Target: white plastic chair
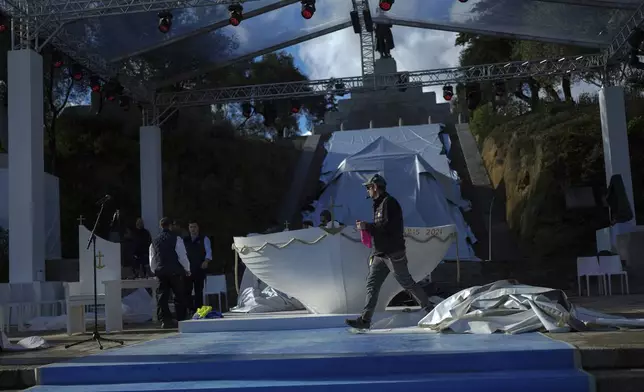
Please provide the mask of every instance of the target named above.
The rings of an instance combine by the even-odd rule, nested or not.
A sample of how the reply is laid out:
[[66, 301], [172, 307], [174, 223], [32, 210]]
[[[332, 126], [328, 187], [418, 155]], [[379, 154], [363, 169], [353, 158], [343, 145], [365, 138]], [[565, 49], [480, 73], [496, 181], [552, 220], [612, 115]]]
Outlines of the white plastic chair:
[[[611, 280], [612, 276], [616, 275], [620, 277], [621, 291], [622, 294], [629, 294], [629, 290], [628, 273], [623, 269], [621, 261], [621, 257], [618, 255], [612, 255], [610, 256], [599, 256], [599, 267], [600, 271], [604, 274], [607, 280], [608, 284], [608, 295], [612, 295], [612, 289]], [[626, 293], [624, 290], [624, 286], [626, 286]]]
[[589, 277], [594, 276], [598, 277], [598, 290], [600, 295], [605, 294], [606, 280], [606, 276], [600, 269], [597, 255], [589, 257], [577, 257], [577, 275], [579, 296], [582, 296], [581, 283], [581, 278], [586, 276], [586, 291], [588, 296], [590, 296], [590, 290]]
[[203, 303], [206, 304], [208, 295], [216, 294], [218, 296], [219, 306], [219, 311], [223, 312], [222, 301], [222, 294], [227, 297], [227, 284], [225, 275], [207, 275], [203, 295]]

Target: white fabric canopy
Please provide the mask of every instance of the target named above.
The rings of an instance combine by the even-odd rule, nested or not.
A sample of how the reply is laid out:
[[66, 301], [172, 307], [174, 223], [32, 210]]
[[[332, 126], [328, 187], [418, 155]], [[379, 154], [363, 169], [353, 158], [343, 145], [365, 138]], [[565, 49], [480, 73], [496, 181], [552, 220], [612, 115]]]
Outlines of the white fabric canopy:
[[[315, 216], [325, 209], [333, 211], [335, 219], [348, 225], [352, 225], [357, 220], [371, 221], [373, 216], [372, 202], [366, 199], [366, 192], [363, 183], [374, 174], [379, 173], [386, 179], [388, 192], [398, 200], [403, 210], [405, 227], [432, 227], [452, 224], [456, 225], [459, 237], [458, 246], [458, 257], [462, 260], [478, 260], [471, 246], [465, 239], [469, 238], [471, 243], [475, 243], [476, 239], [464, 219], [458, 204], [463, 202], [456, 188], [450, 188], [455, 182], [448, 179], [447, 190], [444, 183], [440, 183], [437, 179], [447, 179], [439, 173], [417, 153], [395, 144], [382, 137], [372, 142], [361, 151], [345, 159], [336, 171], [316, 204]], [[456, 245], [452, 245], [445, 258], [452, 260], [457, 258]], [[448, 196], [450, 189], [453, 193]]]

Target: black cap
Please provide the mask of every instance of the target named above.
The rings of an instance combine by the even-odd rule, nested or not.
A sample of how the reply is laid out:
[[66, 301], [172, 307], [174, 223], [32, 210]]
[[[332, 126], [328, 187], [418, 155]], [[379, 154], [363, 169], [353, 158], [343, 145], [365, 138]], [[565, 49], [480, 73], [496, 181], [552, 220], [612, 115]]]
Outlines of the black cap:
[[386, 187], [387, 183], [385, 179], [381, 175], [377, 174], [374, 174], [367, 182], [363, 183], [363, 186], [376, 185], [382, 187]]

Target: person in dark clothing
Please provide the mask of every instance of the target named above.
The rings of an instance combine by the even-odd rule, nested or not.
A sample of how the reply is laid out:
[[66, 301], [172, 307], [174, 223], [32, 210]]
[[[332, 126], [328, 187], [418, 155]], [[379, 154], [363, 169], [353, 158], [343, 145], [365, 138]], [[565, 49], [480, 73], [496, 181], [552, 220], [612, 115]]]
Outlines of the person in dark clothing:
[[[185, 288], [188, 301], [188, 306], [191, 312], [195, 312], [198, 309], [203, 306], [203, 294], [207, 270], [212, 257], [211, 243], [208, 237], [200, 234], [199, 225], [195, 220], [189, 222], [188, 229], [190, 234], [183, 238], [184, 243], [190, 264], [191, 275], [186, 278], [186, 283]], [[194, 298], [191, 296], [194, 289]]]
[[176, 317], [178, 321], [185, 320], [187, 306], [185, 298], [184, 277], [190, 275], [190, 266], [183, 240], [170, 230], [171, 221], [167, 218], [163, 218], [160, 222], [160, 226], [162, 231], [152, 242], [149, 248], [149, 259], [150, 267], [157, 279], [159, 284], [157, 291], [157, 312], [158, 318], [162, 323], [162, 328], [172, 328], [174, 325], [168, 303], [171, 292], [175, 298]]
[[429, 298], [420, 285], [414, 281], [408, 269], [408, 264], [404, 234], [403, 211], [397, 200], [386, 192], [386, 180], [381, 176], [377, 174], [364, 184], [367, 189], [368, 195], [373, 201], [374, 221], [371, 223], [356, 221], [356, 225], [359, 230], [366, 230], [373, 238], [373, 253], [370, 259], [370, 268], [367, 280], [367, 290], [366, 303], [361, 316], [356, 319], [347, 319], [346, 323], [351, 327], [361, 329], [370, 329], [371, 322], [377, 303], [380, 290], [389, 273], [393, 272], [395, 278], [400, 285], [411, 294], [424, 310], [429, 310]]
[[145, 278], [148, 275], [146, 267], [146, 262], [149, 258], [148, 252], [152, 239], [150, 233], [144, 226], [143, 218], [137, 218], [135, 225], [135, 229], [132, 232], [133, 261], [132, 266], [132, 271], [135, 279], [141, 277]]

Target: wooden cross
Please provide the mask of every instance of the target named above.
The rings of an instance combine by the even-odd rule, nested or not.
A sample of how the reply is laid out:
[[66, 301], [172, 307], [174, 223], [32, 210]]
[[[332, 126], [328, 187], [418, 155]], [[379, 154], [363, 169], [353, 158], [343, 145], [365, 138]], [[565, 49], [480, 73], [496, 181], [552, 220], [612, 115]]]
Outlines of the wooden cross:
[[77, 217], [77, 221], [79, 222], [79, 226], [82, 225], [83, 225], [83, 221], [86, 219], [82, 216], [84, 215], [80, 215], [78, 219]]
[[335, 207], [344, 207], [341, 205], [336, 205], [335, 206], [334, 201], [332, 196], [330, 199], [329, 211], [331, 216], [331, 228], [335, 228], [335, 215], [334, 211]]
[[285, 230], [288, 231], [289, 229], [289, 223], [290, 225], [289, 221], [285, 221], [284, 224], [285, 226]]
[[102, 262], [104, 255], [105, 254], [101, 254], [103, 253], [99, 251], [97, 254], [97, 258], [98, 262], [97, 261], [96, 268], [98, 269], [102, 269], [106, 266]]

